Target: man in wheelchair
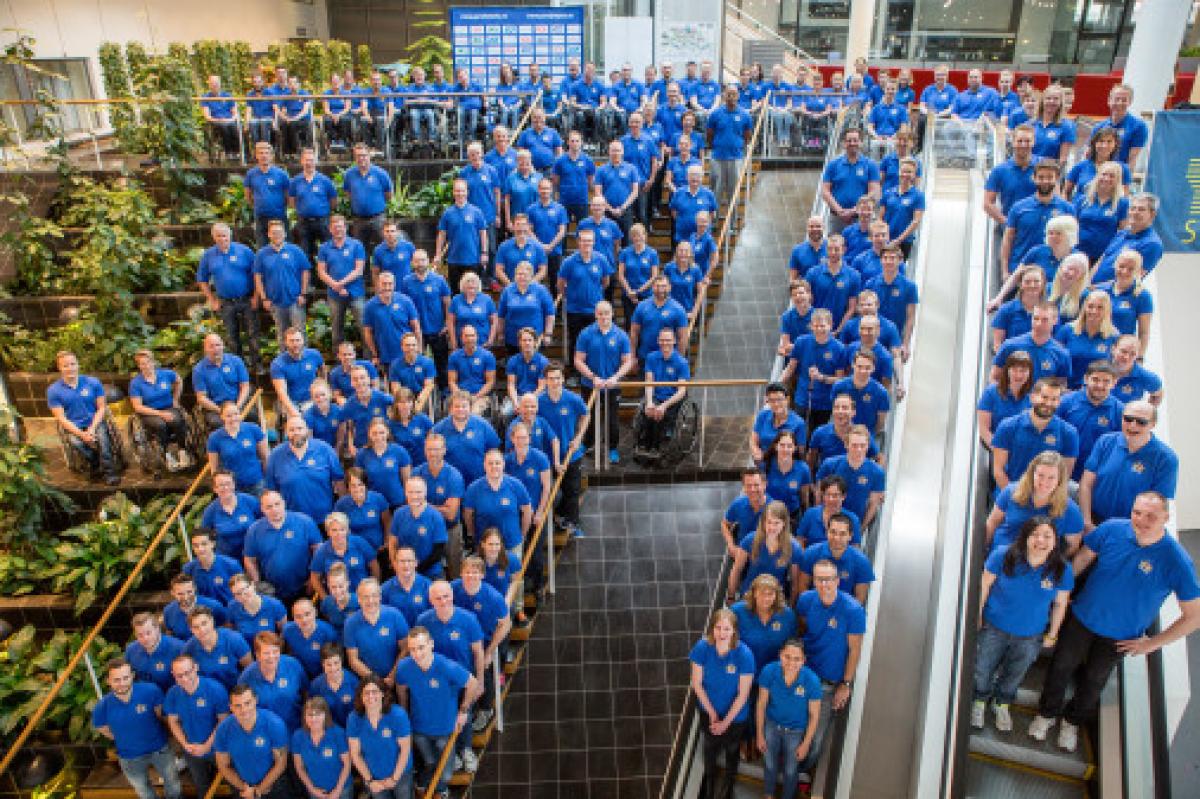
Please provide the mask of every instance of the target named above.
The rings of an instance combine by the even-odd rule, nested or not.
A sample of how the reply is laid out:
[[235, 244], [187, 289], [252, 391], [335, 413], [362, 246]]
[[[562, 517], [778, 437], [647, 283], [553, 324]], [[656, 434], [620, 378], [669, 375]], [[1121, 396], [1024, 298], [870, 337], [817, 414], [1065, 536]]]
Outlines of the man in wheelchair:
[[66, 440], [66, 444], [89, 465], [93, 478], [102, 473], [107, 485], [117, 485], [120, 481], [119, 458], [117, 432], [109, 417], [104, 387], [97, 378], [80, 374], [77, 356], [71, 351], [59, 351], [56, 356], [55, 363], [61, 377], [47, 389], [48, 405]]
[[[675, 434], [679, 413], [685, 402], [687, 394], [687, 386], [646, 386], [645, 397], [639, 414], [637, 456], [646, 459], [659, 459], [664, 453], [664, 447]], [[690, 369], [687, 359], [675, 349], [676, 337], [674, 330], [665, 327], [658, 334], [658, 350], [649, 354], [646, 359], [645, 381], [678, 381], [690, 379]]]
[[[169, 472], [191, 467], [195, 461], [189, 450], [189, 429], [187, 417], [179, 402], [182, 389], [182, 382], [174, 371], [157, 365], [152, 351], [143, 349], [134, 354], [138, 372], [131, 380], [129, 390], [130, 404], [144, 429], [157, 443]], [[134, 442], [136, 448], [138, 442], [135, 437]]]

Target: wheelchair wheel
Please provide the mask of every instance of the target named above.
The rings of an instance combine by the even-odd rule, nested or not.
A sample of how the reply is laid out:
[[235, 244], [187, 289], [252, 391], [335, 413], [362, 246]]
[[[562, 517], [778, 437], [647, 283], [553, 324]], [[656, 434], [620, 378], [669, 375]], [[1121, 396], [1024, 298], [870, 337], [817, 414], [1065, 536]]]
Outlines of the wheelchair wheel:
[[184, 417], [187, 428], [187, 449], [197, 464], [202, 463], [206, 456], [206, 450], [207, 436], [203, 420], [198, 420], [196, 414], [185, 413]]
[[111, 412], [106, 412], [105, 421], [112, 444], [112, 455], [117, 472], [124, 472], [131, 461], [129, 447], [117, 424]]
[[71, 472], [83, 475], [90, 475], [92, 470], [89, 462], [70, 443], [68, 435], [62, 426], [56, 424], [56, 430], [65, 463]]
[[166, 470], [165, 454], [157, 438], [148, 431], [140, 416], [135, 413], [129, 417], [127, 424], [127, 432], [134, 456], [143, 471], [153, 475], [156, 479], [160, 479]]
[[636, 462], [644, 466], [652, 465], [658, 461], [660, 454], [647, 451], [642, 449], [641, 444], [644, 438], [647, 424], [647, 419], [645, 413], [645, 405], [643, 401], [639, 404], [631, 426], [635, 444], [633, 457]]
[[663, 462], [673, 465], [679, 462], [693, 451], [698, 435], [699, 415], [698, 408], [695, 403], [686, 399], [677, 416], [674, 429], [661, 449]]

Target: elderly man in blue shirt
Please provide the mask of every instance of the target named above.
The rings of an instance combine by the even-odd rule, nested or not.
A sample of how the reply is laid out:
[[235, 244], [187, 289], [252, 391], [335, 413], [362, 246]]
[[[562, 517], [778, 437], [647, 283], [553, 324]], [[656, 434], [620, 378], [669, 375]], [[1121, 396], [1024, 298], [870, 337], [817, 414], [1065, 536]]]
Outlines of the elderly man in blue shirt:
[[1125, 405], [1121, 413], [1121, 430], [1100, 437], [1091, 451], [1080, 480], [1079, 503], [1085, 522], [1085, 529], [1089, 531], [1107, 519], [1128, 517], [1139, 494], [1146, 491], [1156, 492], [1168, 499], [1174, 499], [1178, 478], [1178, 458], [1175, 452], [1153, 433], [1157, 418], [1157, 408], [1147, 401], [1138, 399]]

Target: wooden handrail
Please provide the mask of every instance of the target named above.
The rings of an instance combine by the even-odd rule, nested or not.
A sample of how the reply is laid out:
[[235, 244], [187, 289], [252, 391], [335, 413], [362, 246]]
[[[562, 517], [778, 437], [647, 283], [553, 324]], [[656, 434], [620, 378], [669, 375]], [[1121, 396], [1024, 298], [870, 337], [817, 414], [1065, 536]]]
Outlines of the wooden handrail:
[[511, 134], [512, 141], [515, 141], [516, 137], [522, 132], [527, 125], [533, 111], [541, 102], [543, 91], [539, 89], [530, 104], [515, 130]]
[[737, 387], [754, 387], [766, 385], [771, 381], [765, 379], [710, 379], [704, 380], [652, 381], [639, 380], [621, 381], [617, 384], [617, 388], [628, 387], [638, 388], [653, 387]]
[[[209, 466], [206, 462], [172, 511], [164, 521], [143, 554], [93, 627], [88, 633], [77, 651], [59, 675], [55, 683], [26, 723], [13, 745], [0, 761], [0, 775], [4, 774], [27, 741], [69, 679], [82, 661], [101, 630], [128, 594], [164, 538], [171, 530], [186, 504], [190, 501], [201, 483], [208, 476]], [[254, 406], [261, 395], [263, 389], [258, 389], [250, 398], [242, 412], [243, 420]]]
[[[308, 101], [323, 101], [331, 99], [341, 99], [349, 101], [353, 98], [418, 98], [422, 96], [406, 92], [379, 92], [367, 94], [340, 95], [323, 93], [296, 95], [278, 95], [250, 96], [246, 95], [213, 97], [202, 95], [191, 95], [193, 102], [230, 102], [241, 103], [250, 102], [303, 100]], [[133, 104], [138, 105], [153, 105], [163, 101], [158, 97], [118, 97], [114, 98], [55, 98], [49, 101], [52, 105], [79, 105], [84, 106]], [[542, 94], [540, 89], [537, 93], [517, 91], [508, 92], [482, 91], [446, 91], [429, 92], [429, 99], [456, 97], [489, 97], [509, 96], [534, 97]], [[40, 106], [43, 101], [24, 99], [0, 99], [0, 106]]]

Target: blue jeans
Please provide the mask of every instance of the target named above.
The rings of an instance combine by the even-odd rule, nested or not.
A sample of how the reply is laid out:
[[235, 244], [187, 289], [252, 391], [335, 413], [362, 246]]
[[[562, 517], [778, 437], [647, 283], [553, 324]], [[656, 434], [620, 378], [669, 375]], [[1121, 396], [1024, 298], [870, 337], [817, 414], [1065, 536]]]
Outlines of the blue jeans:
[[437, 136], [437, 125], [434, 110], [430, 108], [413, 107], [409, 109], [411, 134], [418, 141], [423, 140], [423, 131], [426, 133], [424, 140], [431, 141]]
[[521, 115], [521, 105], [517, 104], [509, 106], [501, 104], [497, 108], [497, 115], [496, 113], [497, 124], [503, 125], [513, 132], [520, 123]]
[[[354, 793], [353, 794], [354, 783], [353, 772], [350, 777], [345, 782], [342, 790], [339, 794], [338, 799], [353, 799]], [[315, 799], [314, 794], [308, 793], [310, 799]]]
[[163, 780], [165, 796], [169, 799], [179, 799], [181, 795], [181, 786], [175, 766], [174, 756], [169, 746], [164, 746], [161, 750], [134, 758], [119, 758], [120, 767], [139, 799], [156, 799], [157, 794], [151, 784], [148, 769], [153, 766]]
[[301, 330], [305, 330], [306, 312], [304, 306], [294, 302], [292, 305], [283, 306], [272, 304], [271, 311], [276, 327], [276, 335], [281, 351], [284, 346], [284, 334], [289, 327], [295, 327]]
[[264, 142], [273, 143], [274, 135], [274, 125], [273, 118], [252, 118], [249, 122], [249, 132], [252, 143]]
[[[764, 756], [763, 775], [764, 793], [771, 796], [778, 796], [782, 799], [792, 799], [796, 791], [800, 762], [795, 755], [796, 750], [803, 741], [806, 730], [784, 728], [769, 719], [765, 719], [764, 734], [767, 750]], [[774, 792], [780, 778], [784, 784], [780, 795]]]
[[1014, 700], [1017, 690], [1027, 671], [1042, 649], [1041, 635], [1022, 637], [1010, 635], [985, 622], [978, 635], [975, 671], [975, 700], [986, 700], [990, 698], [997, 704], [1009, 704]]
[[[412, 737], [413, 744], [418, 756], [418, 761], [421, 765], [419, 783], [426, 785], [436, 781], [438, 791], [447, 790], [449, 777], [448, 771], [450, 763], [439, 773], [433, 774], [444, 749], [449, 741], [449, 736], [431, 736], [414, 733]], [[467, 726], [461, 734], [466, 735], [470, 734], [470, 730]]]
[[410, 768], [393, 788], [377, 792], [370, 792], [371, 799], [412, 799], [413, 795], [413, 787], [412, 772]]
[[87, 444], [80, 438], [72, 434], [67, 435], [70, 446], [75, 449], [88, 464], [93, 471], [102, 471], [106, 476], [118, 474], [116, 463], [114, 457], [114, 443], [110, 436], [110, 426], [106, 423], [101, 423], [96, 430], [96, 439], [95, 444]]
[[777, 143], [782, 144], [790, 144], [791, 131], [794, 120], [789, 110], [778, 108], [769, 109], [770, 121], [775, 130]]
[[480, 109], [475, 108], [465, 109], [460, 107], [458, 110], [458, 127], [457, 131], [461, 150], [465, 153], [466, 146], [474, 136], [477, 129], [480, 115]]

